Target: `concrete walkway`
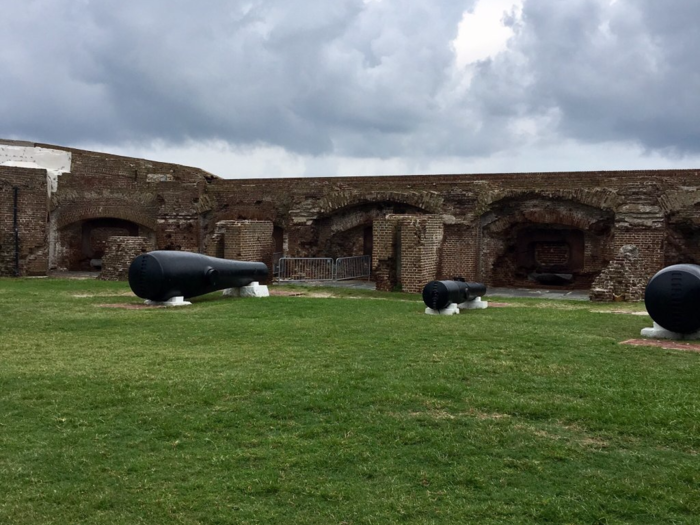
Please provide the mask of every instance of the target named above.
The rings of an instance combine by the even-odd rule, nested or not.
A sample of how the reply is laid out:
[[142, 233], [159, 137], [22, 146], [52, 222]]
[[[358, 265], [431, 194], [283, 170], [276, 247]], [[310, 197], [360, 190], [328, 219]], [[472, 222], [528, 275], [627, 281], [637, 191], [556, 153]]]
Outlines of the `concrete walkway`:
[[517, 298], [521, 297], [528, 298], [551, 299], [558, 299], [584, 301], [589, 301], [589, 292], [586, 290], [567, 290], [545, 289], [508, 288], [489, 288], [487, 291], [487, 297], [508, 297]]
[[[502, 288], [488, 288], [486, 297], [496, 297], [513, 298], [522, 297], [526, 298], [557, 299], [585, 301], [589, 301], [588, 291], [584, 290], [531, 289], [527, 288]], [[274, 286], [296, 285], [303, 286], [320, 286], [370, 290], [375, 290], [375, 283], [370, 281], [362, 280], [347, 280], [345, 281], [286, 281], [281, 283], [275, 282]]]

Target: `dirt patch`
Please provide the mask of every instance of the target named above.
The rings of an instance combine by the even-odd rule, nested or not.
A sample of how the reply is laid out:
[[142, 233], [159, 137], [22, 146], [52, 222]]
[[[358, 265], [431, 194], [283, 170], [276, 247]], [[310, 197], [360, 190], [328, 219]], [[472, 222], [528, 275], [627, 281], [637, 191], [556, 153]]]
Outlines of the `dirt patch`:
[[155, 305], [151, 305], [131, 303], [114, 303], [110, 304], [99, 304], [95, 306], [102, 308], [112, 308], [132, 310], [143, 309], [147, 309], [166, 308], [163, 306]]
[[590, 312], [595, 313], [619, 314], [623, 314], [641, 316], [648, 316], [648, 313], [645, 311], [640, 311], [620, 310], [590, 310]]
[[467, 415], [473, 416], [480, 420], [498, 420], [512, 417], [508, 414], [496, 413], [487, 413], [475, 410], [470, 410]]
[[597, 437], [585, 437], [578, 442], [585, 447], [601, 448], [605, 448], [609, 447], [609, 443], [607, 441]]
[[133, 292], [127, 292], [115, 293], [109, 292], [111, 293], [91, 293], [75, 294], [71, 294], [71, 297], [78, 298], [106, 297], [124, 297], [129, 296], [133, 297], [134, 296]]
[[488, 301], [488, 307], [491, 308], [498, 308], [511, 307], [514, 306], [510, 303], [504, 303]]
[[269, 292], [271, 296], [292, 297], [304, 296], [307, 294], [304, 292], [296, 291], [282, 290], [271, 288]]
[[619, 343], [622, 344], [636, 346], [658, 347], [669, 350], [677, 350], [695, 352], [700, 353], [700, 344], [696, 343], [688, 343], [669, 340], [632, 339]]

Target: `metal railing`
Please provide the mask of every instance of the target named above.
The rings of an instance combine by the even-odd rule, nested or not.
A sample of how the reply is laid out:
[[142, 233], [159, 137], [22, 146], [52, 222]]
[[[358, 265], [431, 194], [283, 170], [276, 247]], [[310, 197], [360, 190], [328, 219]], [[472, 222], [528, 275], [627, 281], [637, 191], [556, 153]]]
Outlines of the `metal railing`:
[[370, 279], [371, 265], [371, 256], [367, 255], [348, 257], [337, 258], [335, 265], [335, 280], [360, 279], [365, 278], [368, 280]]
[[329, 281], [334, 280], [334, 262], [332, 258], [293, 258], [281, 257], [279, 260], [279, 267], [278, 280], [306, 281], [310, 280], [321, 281], [327, 280]]
[[371, 256], [342, 257], [334, 261], [332, 258], [315, 258], [279, 257], [275, 265], [273, 255], [273, 273], [278, 281], [325, 281], [359, 279], [370, 279], [371, 273]]

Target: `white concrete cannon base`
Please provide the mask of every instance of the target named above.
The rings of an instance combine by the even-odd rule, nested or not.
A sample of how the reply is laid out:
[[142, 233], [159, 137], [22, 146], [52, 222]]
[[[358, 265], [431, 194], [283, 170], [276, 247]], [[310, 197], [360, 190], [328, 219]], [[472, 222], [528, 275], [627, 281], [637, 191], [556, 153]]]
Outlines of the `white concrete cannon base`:
[[693, 340], [700, 339], [700, 331], [689, 334], [685, 334], [673, 332], [666, 329], [654, 322], [652, 328], [645, 328], [641, 330], [641, 336], [649, 338], [681, 340]]
[[426, 307], [425, 314], [432, 315], [454, 315], [460, 313], [458, 305], [451, 302], [447, 307], [441, 310], [435, 310], [429, 307]]
[[145, 300], [144, 304], [151, 306], [163, 306], [167, 307], [182, 306], [191, 305], [192, 303], [188, 301], [185, 301], [183, 296], [177, 296], [165, 301], [159, 301]]
[[481, 309], [486, 309], [488, 306], [488, 301], [482, 301], [481, 297], [478, 297], [471, 301], [466, 301], [458, 305], [460, 310]]
[[269, 291], [267, 285], [261, 285], [257, 282], [250, 283], [250, 285], [238, 288], [230, 288], [223, 290], [223, 296], [228, 297], [269, 297]]
[[466, 301], [460, 304], [456, 304], [452, 303], [444, 309], [440, 310], [435, 310], [426, 306], [425, 313], [429, 315], [452, 315], [459, 314], [461, 310], [481, 309], [485, 309], [489, 306], [487, 301], [482, 301], [480, 296], [471, 301]]

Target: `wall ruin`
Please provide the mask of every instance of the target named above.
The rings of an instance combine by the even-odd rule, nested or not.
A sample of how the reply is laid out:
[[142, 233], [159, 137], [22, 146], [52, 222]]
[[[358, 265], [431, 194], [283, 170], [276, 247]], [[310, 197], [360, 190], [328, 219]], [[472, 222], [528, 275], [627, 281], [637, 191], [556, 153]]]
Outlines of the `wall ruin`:
[[543, 286], [531, 280], [545, 274], [572, 274], [570, 283], [554, 285], [586, 289], [616, 257], [622, 246], [633, 245], [639, 250], [640, 270], [647, 278], [669, 263], [700, 262], [700, 179], [698, 170], [641, 171], [323, 178], [294, 178], [255, 180], [225, 180], [195, 168], [40, 144], [34, 146], [70, 153], [70, 170], [58, 177], [55, 189], [51, 188], [47, 171], [0, 165], [0, 275], [15, 275], [11, 196], [13, 186], [21, 184], [26, 198], [21, 205], [21, 275], [84, 265], [91, 255], [99, 255], [105, 239], [112, 234], [149, 237], [157, 248], [212, 253], [221, 241], [222, 221], [264, 221], [271, 240], [260, 253], [283, 252], [287, 256], [313, 256], [336, 257], [371, 253], [377, 286], [388, 290], [403, 284], [389, 249], [396, 244], [396, 219], [387, 222], [387, 217], [410, 216], [409, 221], [440, 221], [438, 248], [425, 248], [431, 261], [416, 279], [460, 277], [493, 285]]

